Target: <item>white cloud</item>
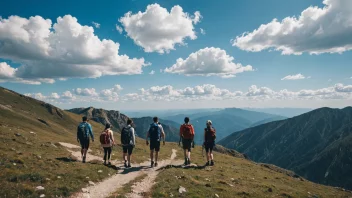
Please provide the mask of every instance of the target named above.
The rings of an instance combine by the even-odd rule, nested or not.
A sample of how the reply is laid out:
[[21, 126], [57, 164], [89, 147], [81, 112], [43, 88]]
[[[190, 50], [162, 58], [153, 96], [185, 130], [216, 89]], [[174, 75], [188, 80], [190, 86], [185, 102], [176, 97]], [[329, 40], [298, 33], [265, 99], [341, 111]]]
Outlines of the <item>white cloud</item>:
[[117, 31], [121, 34], [123, 33], [123, 28], [116, 24], [116, 26], [115, 26]]
[[343, 84], [339, 83], [340, 84], [336, 84], [334, 88], [336, 92], [352, 92], [352, 85], [348, 85], [344, 86]]
[[0, 58], [10, 60], [21, 65], [17, 68], [9, 68], [7, 64], [1, 66], [0, 80], [7, 81], [11, 81], [36, 82], [34, 83], [47, 82], [52, 83], [53, 79], [66, 78], [93, 78], [107, 75], [142, 74], [142, 67], [147, 65], [142, 57], [140, 60], [135, 58], [131, 59], [126, 55], [118, 55], [120, 45], [111, 40], [103, 39], [99, 39], [94, 33], [94, 29], [89, 26], [83, 26], [78, 23], [77, 19], [67, 14], [66, 16], [57, 18], [57, 22], [53, 25], [50, 19], [45, 19], [40, 16], [30, 17], [29, 19], [16, 16], [11, 16], [7, 19], [0, 19]]
[[140, 11], [134, 15], [130, 11], [118, 20], [122, 25], [130, 38], [134, 40], [135, 44], [142, 47], [145, 52], [153, 52], [164, 53], [175, 49], [175, 44], [185, 45], [184, 39], [188, 38], [192, 40], [197, 39], [196, 33], [194, 30], [194, 25], [200, 22], [201, 16], [200, 12], [195, 12], [193, 17], [183, 11], [182, 7], [177, 5], [171, 8], [171, 12], [157, 4], [152, 4], [147, 6], [145, 12]]
[[104, 101], [104, 100], [113, 101], [118, 101], [119, 99], [119, 92], [124, 89], [120, 86], [122, 85], [115, 84], [113, 88], [107, 89], [103, 89], [100, 93], [100, 99]]
[[247, 71], [254, 71], [251, 65], [243, 66], [239, 63], [234, 63], [234, 58], [226, 53], [226, 51], [219, 48], [210, 47], [210, 48], [207, 47], [191, 54], [185, 60], [181, 58], [177, 59], [177, 63], [163, 71], [171, 73], [183, 74], [187, 76], [199, 75], [204, 76], [219, 76], [223, 78], [228, 78], [235, 77], [236, 73], [241, 73]]
[[237, 36], [233, 43], [233, 45], [238, 47], [243, 50], [256, 52], [272, 48], [279, 51], [282, 51], [282, 54], [292, 54], [299, 55], [305, 52], [312, 54], [331, 53], [341, 53], [352, 49], [352, 40], [350, 39], [352, 32], [352, 1], [348, 0], [323, 0], [324, 8], [314, 7], [312, 6], [304, 10], [298, 18], [294, 17], [287, 17], [280, 22], [276, 19], [269, 23], [261, 25], [260, 27], [252, 32], [247, 32], [240, 36]]
[[205, 35], [206, 33], [204, 29], [200, 28], [200, 31], [202, 35]]
[[310, 76], [306, 77], [303, 75], [299, 73], [299, 74], [294, 75], [290, 75], [286, 76], [280, 80], [298, 80], [304, 79], [308, 78], [306, 79], [312, 78]]
[[95, 90], [94, 88], [88, 88], [80, 89], [82, 88], [77, 88], [73, 90], [74, 94], [84, 96], [98, 96], [98, 95]]
[[93, 21], [92, 23], [98, 30], [100, 28], [101, 24], [98, 23]]
[[265, 87], [259, 87], [259, 88], [255, 85], [251, 85], [253, 86], [250, 86], [247, 93], [246, 92], [246, 96], [256, 96], [267, 95], [271, 95], [275, 92], [269, 88]]
[[155, 74], [155, 71], [153, 70], [148, 74], [153, 75]]
[[71, 99], [75, 99], [75, 96], [69, 91], [65, 91], [65, 93], [64, 91], [61, 97], [61, 98], [71, 100]]

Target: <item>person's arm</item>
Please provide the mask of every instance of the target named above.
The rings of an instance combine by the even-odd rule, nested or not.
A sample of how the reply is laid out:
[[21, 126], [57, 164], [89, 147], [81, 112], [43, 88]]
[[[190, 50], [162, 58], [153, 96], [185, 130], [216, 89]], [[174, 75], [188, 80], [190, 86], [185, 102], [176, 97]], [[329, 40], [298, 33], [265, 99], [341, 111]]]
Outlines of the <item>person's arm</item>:
[[93, 142], [94, 142], [94, 136], [92, 128], [90, 124], [88, 122], [88, 127], [89, 133], [91, 137]]
[[149, 143], [148, 141], [149, 135], [149, 129], [146, 134], [146, 145], [150, 144]]
[[159, 125], [159, 126], [161, 130], [161, 134], [163, 139], [163, 143], [165, 146], [166, 135], [163, 129], [162, 125]]
[[114, 131], [110, 130], [110, 134], [113, 145], [115, 145], [115, 142], [113, 132]]
[[180, 132], [179, 136], [180, 134], [179, 144], [180, 146], [182, 139], [182, 135], [183, 125], [181, 125], [180, 128]]
[[131, 130], [130, 128], [132, 135], [133, 146], [135, 146], [136, 142], [134, 141], [136, 140], [135, 137], [135, 131], [133, 127], [131, 127]]
[[203, 141], [203, 145], [205, 145], [206, 137], [206, 130], [204, 128], [204, 134]]
[[79, 142], [79, 125], [77, 128], [77, 142]]

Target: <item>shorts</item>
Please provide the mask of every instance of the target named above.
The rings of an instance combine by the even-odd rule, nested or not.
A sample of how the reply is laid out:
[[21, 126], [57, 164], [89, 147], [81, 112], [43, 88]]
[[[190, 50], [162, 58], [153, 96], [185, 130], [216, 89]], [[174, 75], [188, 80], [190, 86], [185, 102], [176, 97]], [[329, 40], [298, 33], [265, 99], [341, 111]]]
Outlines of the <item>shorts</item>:
[[150, 141], [150, 150], [155, 150], [157, 152], [161, 151], [160, 150], [160, 141]]
[[205, 149], [207, 154], [210, 150], [211, 153], [213, 150], [214, 145], [215, 147], [215, 142], [206, 142], [205, 145]]
[[192, 144], [193, 140], [191, 139], [182, 139], [183, 149], [187, 149], [190, 153], [192, 146]]
[[81, 148], [84, 149], [88, 149], [90, 144], [90, 139], [88, 138], [81, 138], [80, 140], [79, 138], [80, 145], [81, 143]]
[[129, 153], [127, 154], [131, 155], [133, 150], [133, 146], [131, 145], [127, 145], [129, 146], [123, 146], [123, 153]]

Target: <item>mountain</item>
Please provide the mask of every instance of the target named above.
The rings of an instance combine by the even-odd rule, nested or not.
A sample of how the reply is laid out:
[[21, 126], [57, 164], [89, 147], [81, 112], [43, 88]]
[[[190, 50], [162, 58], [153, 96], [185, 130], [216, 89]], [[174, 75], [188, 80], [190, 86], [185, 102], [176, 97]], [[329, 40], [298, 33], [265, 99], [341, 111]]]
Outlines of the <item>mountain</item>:
[[219, 140], [229, 135], [235, 131], [239, 131], [252, 126], [253, 124], [260, 123], [264, 123], [277, 120], [284, 119], [285, 117], [264, 113], [260, 112], [250, 111], [242, 109], [236, 108], [228, 108], [216, 111], [201, 112], [189, 115], [185, 114], [180, 114], [166, 117], [165, 119], [174, 121], [181, 124], [186, 116], [190, 117], [192, 123], [195, 129], [196, 134], [195, 139], [196, 144], [203, 144], [204, 129], [206, 126], [206, 121], [211, 120], [215, 129], [216, 127], [217, 135], [217, 139]]
[[312, 110], [313, 109], [305, 108], [243, 108], [246, 110], [261, 112], [265, 113], [278, 115], [290, 118], [296, 116], [300, 115], [304, 113], [306, 113]]
[[[179, 140], [179, 124], [175, 123], [176, 122], [160, 119], [159, 120], [159, 121], [163, 127], [164, 131], [166, 135], [166, 140], [172, 142], [178, 142]], [[151, 117], [143, 117], [141, 118], [132, 118], [135, 127], [136, 133], [139, 137], [144, 138], [146, 137], [146, 133], [149, 129], [150, 124], [153, 123], [153, 118]]]
[[[350, 197], [351, 193], [342, 189], [316, 184], [303, 179], [292, 172], [278, 168], [272, 165], [255, 163], [245, 158], [245, 156], [233, 150], [217, 147], [215, 152], [216, 166], [203, 168], [205, 160], [202, 156], [202, 148], [198, 146], [192, 150], [192, 160], [193, 166], [189, 168], [182, 168], [183, 152], [177, 144], [169, 142], [162, 146], [159, 155], [160, 169], [150, 169], [143, 166], [149, 163], [149, 148], [142, 139], [137, 137], [137, 145], [133, 152], [132, 164], [134, 167], [130, 169], [119, 168], [121, 149], [119, 145], [113, 148], [112, 166], [104, 166], [102, 162], [102, 153], [99, 141], [91, 142], [89, 156], [93, 159], [83, 164], [76, 156], [80, 154], [76, 137], [76, 127], [81, 120], [81, 116], [61, 109], [52, 105], [14, 92], [0, 87], [0, 187], [0, 197], [80, 197], [76, 195], [87, 191], [95, 195], [97, 191], [88, 191], [92, 188], [100, 188], [97, 192], [104, 192], [117, 191], [116, 196], [121, 197], [130, 196], [135, 187], [146, 184], [151, 188], [136, 189], [143, 190], [143, 196], [152, 197], [170, 197], [174, 196], [191, 197], [327, 197]], [[104, 126], [100, 123], [90, 120], [96, 138]], [[180, 186], [186, 187], [186, 192], [180, 196], [179, 191]], [[174, 156], [173, 165], [166, 165], [170, 160], [170, 156]], [[64, 147], [60, 142], [64, 142], [73, 148]], [[119, 133], [114, 133], [115, 139], [120, 139]], [[111, 197], [116, 197], [112, 192]], [[112, 180], [114, 185], [110, 185]]]
[[231, 149], [234, 149], [245, 154], [251, 159], [260, 162], [271, 163], [284, 168], [292, 170], [308, 179], [320, 183], [352, 189], [352, 157], [351, 153], [352, 143], [352, 107], [347, 107], [342, 109], [321, 108], [292, 118], [280, 121], [276, 121], [250, 128], [234, 133], [220, 141], [219, 144]]
[[269, 118], [256, 122], [250, 125], [252, 126], [249, 127], [253, 127], [257, 126], [271, 122], [276, 121], [287, 119], [287, 117], [279, 116], [275, 116], [270, 118]]
[[93, 107], [90, 107], [86, 108], [79, 108], [69, 109], [70, 112], [84, 116], [87, 116], [88, 118], [104, 125], [109, 122], [113, 127], [113, 128], [118, 129], [120, 132], [125, 125], [126, 127], [126, 125], [128, 118], [127, 116], [119, 112], [120, 111], [111, 110], [97, 109]]

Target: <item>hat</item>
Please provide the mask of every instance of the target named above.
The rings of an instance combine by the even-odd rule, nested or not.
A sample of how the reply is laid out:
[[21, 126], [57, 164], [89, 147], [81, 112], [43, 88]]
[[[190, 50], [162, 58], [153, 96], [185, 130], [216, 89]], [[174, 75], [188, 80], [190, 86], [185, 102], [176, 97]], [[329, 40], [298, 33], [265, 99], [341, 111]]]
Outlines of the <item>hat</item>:
[[206, 124], [210, 124], [211, 126], [212, 122], [211, 120], [207, 120]]

